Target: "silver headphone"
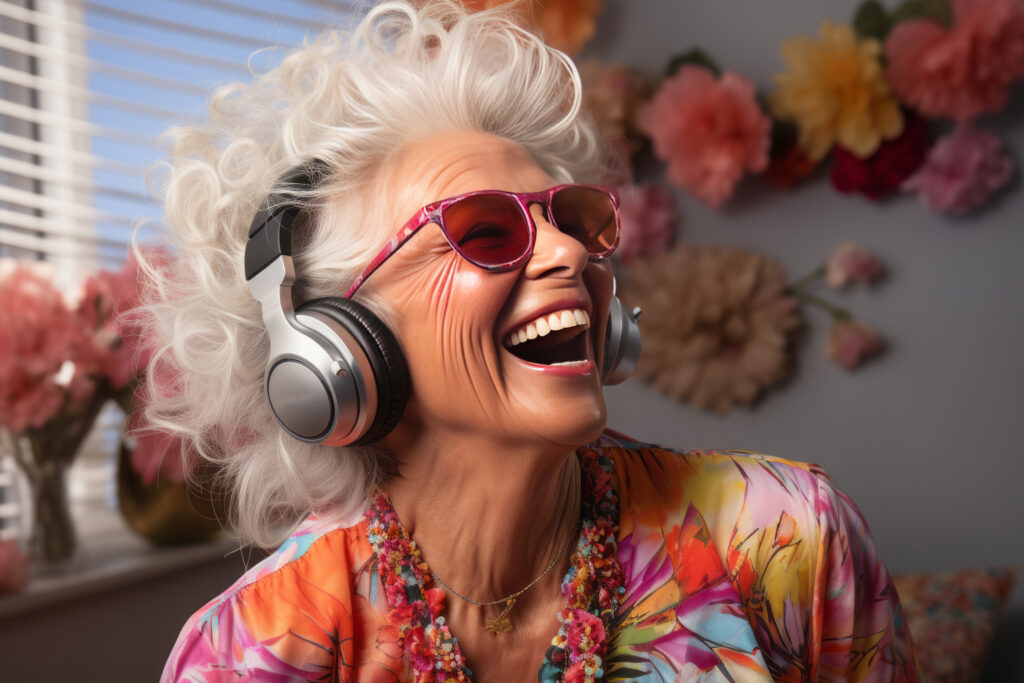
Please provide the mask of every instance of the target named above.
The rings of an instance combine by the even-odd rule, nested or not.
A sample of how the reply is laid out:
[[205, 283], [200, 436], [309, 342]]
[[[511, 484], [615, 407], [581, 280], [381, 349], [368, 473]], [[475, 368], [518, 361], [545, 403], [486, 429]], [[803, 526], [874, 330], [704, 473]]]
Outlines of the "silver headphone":
[[[270, 351], [265, 373], [265, 392], [274, 415], [284, 430], [299, 441], [339, 446], [371, 444], [387, 435], [400, 420], [409, 394], [409, 374], [401, 348], [391, 331], [369, 309], [347, 298], [327, 297], [306, 302], [295, 308], [291, 292], [295, 277], [291, 251], [291, 228], [301, 209], [287, 194], [319, 185], [329, 173], [326, 163], [317, 160], [293, 170], [280, 179], [252, 221], [245, 253], [245, 274], [252, 296], [259, 302], [270, 341]], [[605, 337], [605, 350], [601, 371], [604, 384], [617, 384], [630, 375], [640, 354], [640, 332], [636, 321], [641, 309], [631, 310], [613, 294]]]

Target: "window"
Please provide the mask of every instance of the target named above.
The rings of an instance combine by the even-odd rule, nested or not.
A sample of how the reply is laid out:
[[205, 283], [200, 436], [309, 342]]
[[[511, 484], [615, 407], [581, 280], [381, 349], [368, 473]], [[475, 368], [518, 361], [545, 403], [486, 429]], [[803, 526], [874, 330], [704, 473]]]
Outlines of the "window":
[[[146, 169], [162, 156], [157, 137], [174, 123], [204, 116], [206, 93], [214, 84], [249, 78], [249, 56], [265, 47], [285, 48], [259, 52], [251, 63], [262, 70], [278, 62], [285, 49], [327, 28], [348, 26], [353, 15], [351, 3], [326, 0], [152, 0], [143, 4], [132, 0], [0, 0], [0, 257], [50, 261], [57, 286], [69, 290], [97, 268], [118, 269], [136, 228], [142, 241], [153, 235], [160, 224], [160, 210], [146, 186]], [[73, 498], [85, 506], [114, 505], [112, 454], [117, 444], [122, 415], [112, 407], [101, 415], [96, 430], [76, 462], [70, 487]], [[18, 477], [0, 452], [0, 538], [11, 533], [22, 513], [13, 490]]]

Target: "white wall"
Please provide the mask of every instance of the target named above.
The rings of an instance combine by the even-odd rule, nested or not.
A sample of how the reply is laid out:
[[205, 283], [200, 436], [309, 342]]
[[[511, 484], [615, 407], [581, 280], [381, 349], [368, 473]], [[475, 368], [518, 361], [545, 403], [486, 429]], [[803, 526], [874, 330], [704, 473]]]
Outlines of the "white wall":
[[[811, 270], [841, 241], [856, 241], [877, 250], [889, 265], [890, 277], [874, 290], [836, 298], [882, 330], [890, 343], [887, 355], [851, 376], [822, 356], [829, 321], [822, 311], [807, 310], [807, 334], [798, 352], [798, 369], [790, 384], [767, 394], [756, 408], [718, 417], [669, 400], [635, 379], [607, 391], [611, 426], [645, 440], [696, 448], [744, 448], [822, 464], [865, 512], [883, 554], [892, 571], [941, 570], [993, 565], [1024, 565], [1024, 455], [1020, 448], [1022, 359], [1024, 332], [1024, 192], [1018, 176], [992, 207], [967, 219], [949, 219], [925, 211], [909, 197], [878, 204], [836, 193], [824, 176], [791, 193], [764, 188], [759, 181], [747, 182], [725, 208], [717, 213], [678, 193], [684, 217], [679, 236], [696, 243], [736, 244], [757, 249], [781, 261], [792, 278]], [[599, 34], [584, 56], [624, 62], [659, 74], [670, 56], [699, 44], [724, 68], [734, 68], [767, 90], [783, 64], [777, 48], [787, 35], [815, 35], [821, 19], [849, 20], [857, 3], [838, 0], [777, 0], [755, 3], [665, 0], [607, 0]], [[1024, 88], [1018, 87], [1009, 108], [980, 122], [1007, 142], [1018, 165], [1024, 154]], [[1024, 605], [1024, 591], [1017, 589], [1016, 605]]]

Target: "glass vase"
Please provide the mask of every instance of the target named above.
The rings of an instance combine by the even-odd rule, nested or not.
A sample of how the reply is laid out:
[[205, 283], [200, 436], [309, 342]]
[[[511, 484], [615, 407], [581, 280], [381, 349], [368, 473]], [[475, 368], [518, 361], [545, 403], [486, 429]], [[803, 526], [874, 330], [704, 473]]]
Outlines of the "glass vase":
[[11, 439], [11, 452], [29, 485], [32, 516], [29, 541], [29, 555], [34, 562], [46, 564], [58, 564], [70, 560], [76, 548], [77, 539], [69, 502], [67, 480], [68, 470], [75, 456], [57, 455], [46, 451], [47, 445], [46, 440], [37, 438], [32, 435], [22, 435]]
[[5, 434], [7, 446], [29, 486], [32, 518], [29, 546], [30, 559], [36, 564], [53, 565], [65, 563], [73, 557], [78, 542], [68, 494], [68, 472], [103, 405], [103, 401], [97, 400], [78, 409], [63, 411], [41, 427], [28, 429], [17, 435]]

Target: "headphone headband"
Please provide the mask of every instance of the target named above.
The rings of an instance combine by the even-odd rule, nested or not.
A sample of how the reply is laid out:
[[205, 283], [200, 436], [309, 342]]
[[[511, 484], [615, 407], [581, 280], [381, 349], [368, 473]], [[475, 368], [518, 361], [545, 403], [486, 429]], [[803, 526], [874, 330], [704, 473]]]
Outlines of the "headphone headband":
[[329, 175], [329, 167], [324, 160], [315, 159], [291, 170], [276, 183], [274, 188], [266, 197], [260, 209], [254, 217], [249, 228], [249, 238], [245, 253], [245, 278], [250, 280], [281, 256], [291, 256], [291, 228], [301, 210], [301, 206], [287, 200], [287, 191], [314, 189]]

